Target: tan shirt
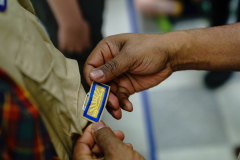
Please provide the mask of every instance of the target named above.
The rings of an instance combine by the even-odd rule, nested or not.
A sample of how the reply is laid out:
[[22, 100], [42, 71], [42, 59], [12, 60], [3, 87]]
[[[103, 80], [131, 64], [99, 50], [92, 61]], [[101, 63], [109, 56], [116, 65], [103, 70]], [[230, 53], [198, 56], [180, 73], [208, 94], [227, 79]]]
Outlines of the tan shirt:
[[29, 91], [34, 99], [38, 103], [40, 113], [47, 128], [56, 151], [60, 159], [68, 159], [72, 151], [72, 143], [71, 136], [74, 134], [82, 134], [82, 129], [86, 126], [87, 121], [81, 118], [82, 111], [81, 109], [85, 96], [85, 92], [81, 84], [77, 62], [66, 58], [54, 47], [47, 35], [40, 25], [35, 15], [34, 10], [29, 0], [8, 0], [7, 8], [5, 12], [0, 12], [0, 67], [10, 74], [17, 81]]

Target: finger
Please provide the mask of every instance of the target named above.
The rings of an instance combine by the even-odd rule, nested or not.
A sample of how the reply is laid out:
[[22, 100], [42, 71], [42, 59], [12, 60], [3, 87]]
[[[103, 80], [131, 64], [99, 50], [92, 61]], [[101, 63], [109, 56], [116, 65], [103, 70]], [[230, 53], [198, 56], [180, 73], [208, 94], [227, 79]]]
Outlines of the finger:
[[82, 135], [83, 136], [80, 136], [76, 142], [76, 145], [78, 143], [82, 143], [86, 144], [91, 147], [93, 147], [94, 143], [94, 140], [92, 136], [92, 130], [91, 132], [92, 126], [94, 124], [91, 123], [84, 131]]
[[[88, 84], [91, 85], [92, 81], [92, 79], [90, 77], [90, 73], [93, 69], [98, 67], [104, 64], [108, 61], [110, 61], [113, 57], [112, 53], [111, 55], [111, 50], [109, 50], [109, 48], [106, 42], [107, 40], [106, 41], [105, 39], [100, 42], [99, 43], [94, 49], [89, 56], [85, 63], [84, 68], [84, 76]], [[117, 50], [112, 51], [116, 54], [120, 51]]]
[[122, 142], [124, 140], [125, 136], [123, 132], [121, 131], [113, 131], [116, 137], [120, 139]]
[[102, 122], [97, 122], [99, 123], [95, 123], [92, 127], [92, 133], [94, 136], [95, 141], [101, 150], [102, 150], [105, 156], [110, 155], [114, 152], [116, 148], [121, 148], [124, 144], [120, 139], [116, 137], [114, 133], [110, 128], [106, 127], [106, 125]]
[[[130, 63], [124, 63], [128, 61], [133, 63], [133, 60], [125, 56], [126, 52], [122, 51], [120, 53], [120, 50], [125, 47], [123, 47], [128, 39], [128, 38], [129, 37], [124, 34], [120, 34], [122, 35], [111, 36], [104, 39], [97, 45], [88, 58], [85, 64], [84, 71], [84, 75], [88, 84], [90, 85], [92, 80], [96, 81], [97, 82], [105, 82], [110, 81], [109, 79], [113, 78], [113, 77], [121, 74], [119, 71], [125, 72], [129, 67]], [[91, 74], [89, 73], [94, 69], [94, 67], [96, 72]], [[111, 66], [115, 68], [113, 71]], [[104, 73], [106, 73], [106, 77], [105, 78]], [[95, 68], [97, 68], [100, 67], [100, 70]]]
[[128, 143], [126, 143], [127, 147], [128, 145], [132, 150], [133, 148], [132, 144]]
[[92, 150], [92, 152], [95, 156], [96, 154], [96, 157], [98, 157], [102, 155], [103, 155], [103, 153], [100, 148], [99, 148], [97, 144], [95, 144]]
[[[103, 153], [99, 147], [97, 147], [99, 146], [95, 144], [92, 150], [93, 153], [99, 156], [103, 154]], [[117, 138], [118, 138], [122, 141], [123, 141], [125, 137], [123, 132], [119, 131], [113, 131], [113, 132]]]
[[119, 104], [118, 98], [112, 93], [110, 92], [107, 104], [107, 107], [106, 107], [108, 111], [113, 117], [117, 119], [121, 119], [122, 115], [121, 110]]
[[117, 57], [115, 57], [108, 62], [97, 68], [93, 69], [90, 73], [90, 78], [95, 81], [98, 82], [107, 82], [114, 79], [115, 78], [129, 70], [131, 63], [131, 62], [127, 54], [126, 53], [121, 51], [122, 52], [118, 52], [120, 53], [115, 56]]
[[93, 139], [91, 128], [92, 130], [92, 124], [90, 124], [84, 131], [82, 136], [79, 137], [75, 144], [74, 148], [73, 157], [77, 158], [76, 159], [80, 157], [87, 157], [92, 155], [91, 150], [91, 149], [94, 145], [95, 144], [94, 137]]
[[111, 108], [115, 110], [119, 109], [119, 102], [117, 97], [111, 92], [110, 93], [108, 98], [108, 102], [107, 105]]
[[84, 68], [83, 73], [86, 81], [89, 86], [91, 86], [92, 82], [92, 79], [90, 78], [90, 74], [89, 74], [91, 70], [93, 70], [95, 67], [91, 65], [87, 64], [87, 61], [84, 65]]
[[128, 100], [130, 99], [125, 98], [121, 98], [120, 103], [120, 107], [126, 111], [131, 112], [133, 111], [133, 108], [132, 103]]
[[120, 107], [127, 111], [131, 112], [133, 109], [132, 103], [128, 100], [128, 99], [130, 95], [129, 91], [124, 87], [119, 86], [116, 95], [119, 101]]
[[119, 101], [119, 103], [120, 107], [127, 111], [131, 112], [133, 109], [133, 107], [131, 103], [128, 99], [130, 95], [136, 92], [135, 88], [133, 81], [134, 78], [130, 77], [132, 76], [128, 74], [124, 74], [118, 77], [118, 78], [113, 80], [116, 85], [117, 83], [117, 92], [115, 94]]
[[119, 106], [119, 109], [115, 110], [108, 107], [107, 106], [107, 111], [115, 118], [118, 120], [121, 119], [122, 115], [122, 112]]
[[111, 81], [107, 84], [111, 87], [111, 92], [114, 94], [116, 94], [117, 90], [117, 83], [113, 82], [115, 81]]
[[131, 58], [124, 49], [125, 41], [126, 43], [127, 37], [124, 35], [119, 35], [115, 36], [112, 36], [105, 39], [99, 43], [94, 51], [92, 52], [87, 61], [90, 65], [91, 64], [97, 68], [93, 70], [89, 70], [90, 76], [91, 79], [97, 82], [107, 82], [111, 80], [125, 72], [129, 69], [132, 63], [134, 63], [134, 59], [131, 59]]

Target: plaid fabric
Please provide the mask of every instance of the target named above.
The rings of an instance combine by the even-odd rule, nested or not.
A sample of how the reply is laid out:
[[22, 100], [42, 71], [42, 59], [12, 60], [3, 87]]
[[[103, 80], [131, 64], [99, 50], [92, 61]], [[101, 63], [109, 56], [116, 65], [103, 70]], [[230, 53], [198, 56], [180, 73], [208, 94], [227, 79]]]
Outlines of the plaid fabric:
[[37, 108], [31, 99], [29, 93], [23, 88], [12, 80], [4, 71], [0, 69], [0, 159], [9, 160], [16, 160], [14, 159], [23, 160], [45, 160], [58, 159], [49, 135], [44, 125]]

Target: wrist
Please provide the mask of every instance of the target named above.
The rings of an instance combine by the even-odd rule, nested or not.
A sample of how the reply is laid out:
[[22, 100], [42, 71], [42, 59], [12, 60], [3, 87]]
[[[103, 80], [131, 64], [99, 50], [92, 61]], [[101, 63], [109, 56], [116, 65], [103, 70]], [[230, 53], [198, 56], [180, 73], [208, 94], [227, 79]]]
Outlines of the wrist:
[[210, 65], [209, 60], [207, 53], [204, 53], [207, 51], [200, 51], [200, 49], [205, 45], [200, 43], [199, 36], [206, 36], [204, 30], [200, 30], [196, 29], [198, 30], [189, 30], [172, 32], [169, 34], [172, 38], [169, 44], [172, 46], [168, 47], [173, 49], [168, 50], [169, 52], [169, 62], [171, 67], [173, 71], [188, 70], [194, 69], [195, 70], [200, 70], [204, 68], [209, 68]]
[[82, 19], [78, 20], [80, 19], [74, 19], [76, 20], [72, 19], [70, 20], [61, 20], [58, 22], [59, 28], [68, 29], [77, 28], [81, 28], [81, 27], [85, 22], [86, 24], [86, 21]]
[[193, 63], [191, 58], [189, 57], [188, 53], [188, 49], [191, 48], [191, 36], [185, 31], [175, 31], [173, 32], [169, 32], [162, 35], [161, 36], [161, 40], [163, 37], [163, 40], [161, 46], [165, 47], [164, 48], [164, 50], [168, 55], [168, 62], [173, 72], [186, 69], [188, 66], [189, 65]]

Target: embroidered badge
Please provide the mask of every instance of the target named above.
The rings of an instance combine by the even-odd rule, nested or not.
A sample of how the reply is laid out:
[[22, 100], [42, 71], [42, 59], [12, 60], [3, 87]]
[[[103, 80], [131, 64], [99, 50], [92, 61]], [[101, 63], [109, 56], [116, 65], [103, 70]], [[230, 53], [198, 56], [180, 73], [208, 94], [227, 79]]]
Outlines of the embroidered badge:
[[104, 85], [106, 84], [101, 84], [94, 82], [93, 82], [91, 86], [90, 92], [87, 94], [82, 108], [84, 111], [82, 117], [90, 121], [95, 123], [100, 121], [104, 110], [106, 106], [110, 89], [110, 86]]
[[0, 0], [0, 12], [2, 12], [6, 10], [7, 6], [7, 0]]

